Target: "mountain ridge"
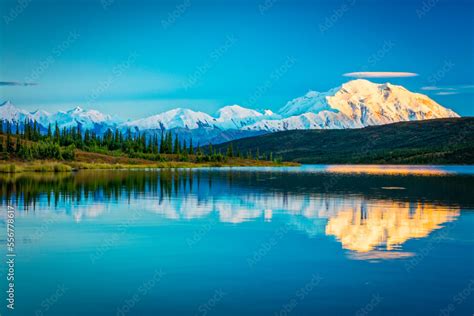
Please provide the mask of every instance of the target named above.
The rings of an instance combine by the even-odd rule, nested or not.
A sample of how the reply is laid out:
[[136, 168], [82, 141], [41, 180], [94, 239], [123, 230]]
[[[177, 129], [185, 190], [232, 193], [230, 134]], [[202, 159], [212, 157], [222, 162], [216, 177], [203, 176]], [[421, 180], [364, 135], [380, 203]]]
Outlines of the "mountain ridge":
[[[175, 129], [192, 131], [205, 129], [216, 142], [230, 140], [218, 136], [222, 131], [239, 130], [236, 137], [287, 130], [304, 129], [335, 129], [358, 128], [375, 125], [380, 125], [402, 121], [412, 121], [436, 118], [459, 117], [457, 113], [440, 105], [425, 95], [411, 92], [404, 87], [388, 83], [380, 84], [361, 79], [357, 79], [345, 83], [326, 92], [309, 91], [304, 96], [288, 101], [276, 114], [270, 110], [257, 111], [235, 104], [222, 107], [214, 115], [185, 108], [177, 108], [140, 119], [126, 121], [92, 109], [86, 110], [78, 106], [71, 110], [52, 113], [40, 110], [29, 112], [16, 108], [9, 100], [0, 106], [0, 119], [21, 122], [26, 119], [35, 120], [45, 128], [58, 122], [59, 128], [77, 126], [86, 129], [92, 129], [99, 133], [104, 132], [111, 127], [124, 130], [129, 128], [136, 132], [155, 133], [164, 129], [169, 130]], [[202, 143], [210, 140], [203, 136]], [[201, 130], [195, 134], [206, 135]]]

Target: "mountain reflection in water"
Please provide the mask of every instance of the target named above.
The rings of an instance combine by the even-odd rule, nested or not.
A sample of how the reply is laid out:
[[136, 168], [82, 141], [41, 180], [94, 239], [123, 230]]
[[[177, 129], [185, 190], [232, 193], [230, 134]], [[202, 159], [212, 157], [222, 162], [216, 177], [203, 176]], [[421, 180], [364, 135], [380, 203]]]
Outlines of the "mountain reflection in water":
[[[348, 251], [351, 258], [366, 259], [387, 259], [408, 257], [413, 254], [402, 251], [403, 245], [410, 239], [426, 237], [435, 230], [442, 229], [447, 223], [455, 221], [460, 214], [462, 205], [474, 205], [467, 191], [473, 180], [471, 176], [439, 176], [446, 173], [442, 171], [422, 173], [418, 168], [416, 174], [429, 174], [429, 177], [418, 176], [346, 174], [347, 167], [332, 167], [325, 170], [342, 170], [342, 173], [289, 172], [229, 169], [140, 171], [83, 171], [73, 174], [34, 174], [4, 175], [0, 177], [0, 194], [2, 204], [14, 204], [20, 213], [26, 216], [31, 212], [52, 212], [66, 220], [72, 219], [77, 222], [87, 219], [100, 220], [109, 216], [114, 212], [113, 208], [117, 203], [126, 204], [130, 210], [156, 214], [163, 219], [174, 220], [191, 220], [215, 216], [219, 222], [236, 224], [252, 221], [270, 222], [276, 219], [284, 221], [294, 230], [303, 232], [310, 237], [321, 235], [332, 236]], [[387, 187], [400, 187], [406, 190], [386, 190]]]

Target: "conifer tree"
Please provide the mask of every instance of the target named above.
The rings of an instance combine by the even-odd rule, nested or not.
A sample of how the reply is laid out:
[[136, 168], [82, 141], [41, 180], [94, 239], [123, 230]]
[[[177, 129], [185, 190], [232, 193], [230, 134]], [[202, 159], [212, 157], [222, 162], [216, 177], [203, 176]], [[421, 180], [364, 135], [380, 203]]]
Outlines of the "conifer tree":
[[194, 153], [194, 150], [193, 145], [192, 138], [190, 138], [189, 153], [191, 155], [195, 154]]
[[233, 148], [232, 143], [230, 143], [227, 148], [226, 156], [229, 157], [233, 157], [234, 153], [233, 152]]
[[173, 144], [172, 135], [171, 131], [168, 132], [167, 141], [167, 153], [170, 154], [173, 152]]
[[16, 137], [16, 140], [15, 153], [19, 153], [21, 149], [20, 137]]
[[188, 154], [187, 143], [186, 145], [186, 141], [184, 138], [181, 152], [186, 155]]
[[48, 127], [47, 136], [49, 140], [52, 139], [52, 135], [51, 124], [48, 124]]
[[55, 124], [54, 140], [54, 141], [59, 144], [60, 142], [60, 132], [57, 122]]
[[173, 153], [176, 154], [180, 154], [180, 145], [179, 140], [177, 135], [176, 134], [175, 139]]

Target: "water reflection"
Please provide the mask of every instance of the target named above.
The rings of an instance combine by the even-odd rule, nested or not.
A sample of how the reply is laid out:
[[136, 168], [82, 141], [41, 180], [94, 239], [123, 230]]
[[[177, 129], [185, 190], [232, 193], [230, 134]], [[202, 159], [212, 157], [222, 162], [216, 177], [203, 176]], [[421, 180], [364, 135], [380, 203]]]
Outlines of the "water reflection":
[[[236, 224], [252, 221], [272, 222], [277, 219], [288, 223], [296, 230], [312, 237], [322, 234], [336, 239], [352, 258], [363, 259], [387, 259], [408, 257], [413, 253], [403, 252], [403, 246], [408, 240], [427, 237], [430, 233], [457, 219], [463, 206], [474, 204], [468, 192], [473, 183], [473, 177], [466, 176], [452, 177], [415, 177], [358, 175], [341, 173], [325, 174], [306, 172], [265, 172], [242, 170], [165, 170], [161, 171], [82, 171], [75, 174], [36, 174], [0, 175], [0, 193], [2, 205], [10, 204], [16, 206], [20, 215], [27, 216], [32, 212], [61, 214], [78, 222], [85, 220], [100, 220], [114, 213], [118, 204], [126, 204], [130, 210], [152, 213], [169, 220], [190, 220], [217, 217], [220, 222]], [[406, 188], [403, 190], [389, 190], [385, 188]]]
[[336, 236], [344, 248], [363, 253], [378, 250], [384, 250], [391, 251], [400, 249], [400, 246], [408, 240], [414, 238], [422, 238], [428, 236], [433, 230], [441, 228], [445, 223], [453, 221], [459, 216], [460, 212], [459, 208], [438, 206], [428, 203], [411, 203], [401, 202], [379, 201], [368, 203], [362, 200], [359, 206], [340, 211], [334, 216], [329, 219], [326, 228], [326, 234]]
[[425, 176], [440, 175], [445, 175], [449, 174], [453, 172], [453, 170], [449, 168], [441, 168], [434, 166], [427, 167], [423, 166], [410, 166], [388, 165], [384, 166], [370, 165], [332, 165], [327, 167], [327, 171], [331, 172], [351, 174], [357, 173], [362, 174], [369, 174], [392, 175], [421, 175]]

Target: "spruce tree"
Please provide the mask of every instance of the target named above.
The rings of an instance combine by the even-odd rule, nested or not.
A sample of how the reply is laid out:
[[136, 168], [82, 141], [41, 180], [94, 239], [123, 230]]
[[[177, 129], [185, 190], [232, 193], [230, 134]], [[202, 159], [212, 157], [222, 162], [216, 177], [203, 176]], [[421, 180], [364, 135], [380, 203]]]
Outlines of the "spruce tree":
[[60, 131], [57, 123], [56, 121], [55, 125], [54, 140], [56, 143], [60, 143]]
[[90, 146], [90, 140], [91, 142], [90, 135], [90, 131], [88, 130], [87, 129], [84, 135], [84, 145], [86, 146]]
[[8, 153], [13, 153], [14, 147], [13, 149], [13, 144], [11, 140], [11, 135], [12, 131], [11, 128], [11, 124], [8, 120], [7, 122], [6, 130], [7, 134], [6, 145], [6, 149]]
[[167, 153], [171, 154], [173, 150], [173, 144], [172, 135], [171, 131], [169, 131], [167, 137]]
[[176, 134], [175, 139], [173, 153], [176, 154], [180, 154], [180, 145], [179, 140], [177, 135]]
[[48, 129], [47, 134], [48, 140], [51, 140], [52, 139], [52, 135], [51, 124], [48, 124]]
[[159, 153], [161, 154], [165, 153], [165, 146], [166, 148], [165, 144], [164, 129], [161, 130], [160, 146]]
[[188, 151], [187, 146], [185, 138], [183, 141], [183, 144], [181, 152], [186, 155], [188, 154]]
[[190, 140], [189, 150], [189, 154], [192, 155], [194, 154], [194, 150], [193, 146], [192, 137]]
[[31, 138], [35, 141], [37, 141], [39, 137], [38, 133], [39, 134], [38, 132], [37, 134], [37, 128], [38, 128], [36, 120], [33, 123], [33, 138]]

